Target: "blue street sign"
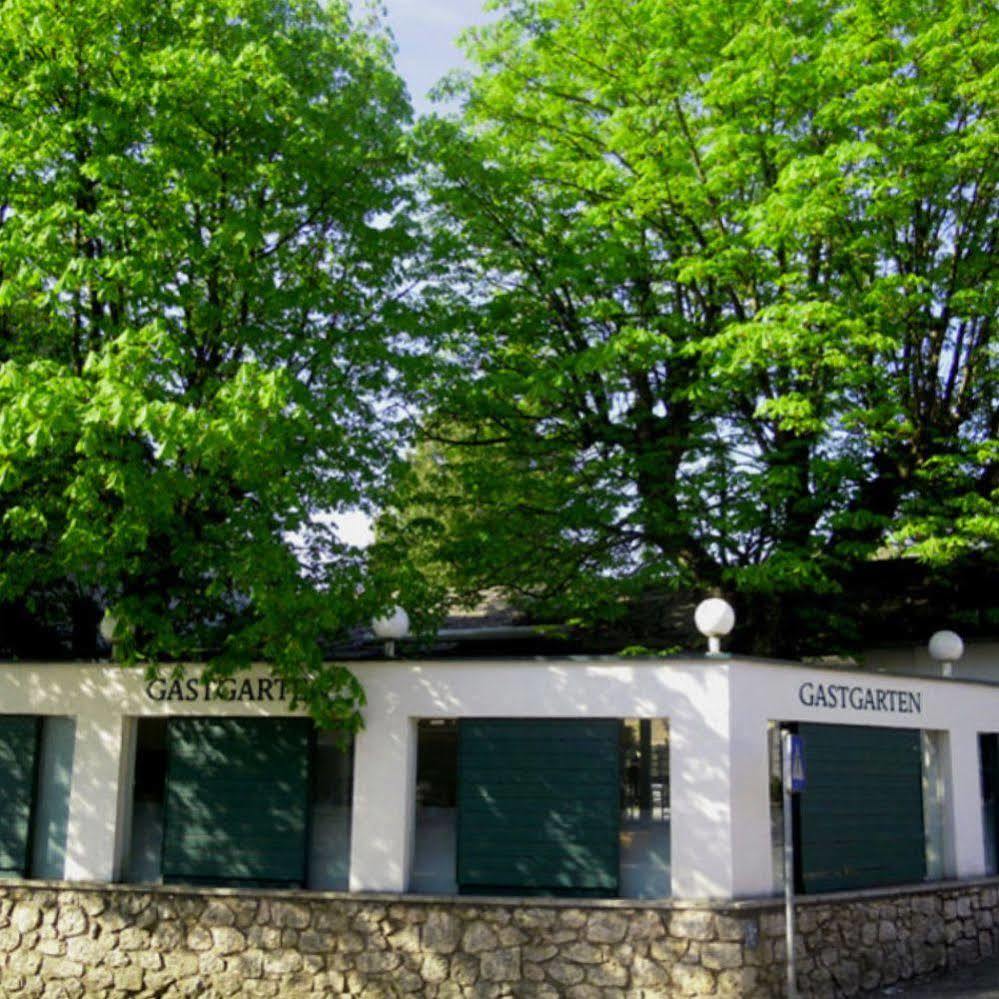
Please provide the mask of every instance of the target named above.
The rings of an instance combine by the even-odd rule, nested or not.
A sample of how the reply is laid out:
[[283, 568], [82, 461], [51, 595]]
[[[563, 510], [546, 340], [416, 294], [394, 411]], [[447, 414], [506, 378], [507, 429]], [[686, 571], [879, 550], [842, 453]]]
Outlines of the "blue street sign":
[[790, 757], [790, 793], [799, 793], [805, 789], [806, 780], [802, 737], [793, 734], [789, 739]]

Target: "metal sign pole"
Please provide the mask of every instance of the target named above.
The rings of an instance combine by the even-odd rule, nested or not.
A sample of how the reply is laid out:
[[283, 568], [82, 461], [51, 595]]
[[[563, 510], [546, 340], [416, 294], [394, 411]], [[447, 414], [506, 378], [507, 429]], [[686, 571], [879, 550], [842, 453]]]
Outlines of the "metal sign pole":
[[792, 787], [793, 783], [792, 764], [794, 735], [785, 731], [782, 735], [782, 772], [784, 841], [783, 845], [785, 912], [787, 999], [797, 999], [795, 948], [794, 894], [793, 832], [792, 809]]

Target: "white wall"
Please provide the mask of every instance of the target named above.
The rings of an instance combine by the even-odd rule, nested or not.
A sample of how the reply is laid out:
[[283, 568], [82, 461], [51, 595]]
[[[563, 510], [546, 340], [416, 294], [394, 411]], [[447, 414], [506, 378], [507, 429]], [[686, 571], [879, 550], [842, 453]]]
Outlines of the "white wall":
[[[862, 657], [864, 668], [876, 671], [939, 677], [941, 673], [941, 665], [930, 658], [925, 644], [918, 646], [890, 647], [866, 650]], [[954, 679], [985, 682], [999, 684], [999, 642], [976, 642], [966, 644], [964, 656], [952, 666]]]
[[[668, 718], [670, 727], [672, 895], [681, 898], [726, 898], [770, 895], [773, 884], [768, 790], [767, 723], [772, 720], [911, 727], [948, 733], [942, 767], [946, 794], [944, 826], [951, 845], [952, 875], [971, 877], [985, 873], [977, 733], [999, 729], [999, 687], [724, 658], [647, 661], [582, 658], [554, 660], [362, 663], [353, 667], [367, 692], [366, 727], [356, 741], [350, 868], [350, 889], [401, 892], [410, 889], [415, 802], [416, 723], [420, 718], [495, 717], [567, 717]], [[106, 666], [0, 665], [0, 712], [76, 715], [75, 763], [69, 806], [66, 877], [79, 880], [114, 880], [119, 874], [130, 813], [131, 719], [141, 716], [224, 714], [255, 715], [288, 713], [286, 704], [274, 701], [155, 701], [148, 697], [142, 671]], [[882, 689], [905, 694], [906, 706], [919, 702], [920, 711], [862, 710], [802, 703], [802, 684]]]

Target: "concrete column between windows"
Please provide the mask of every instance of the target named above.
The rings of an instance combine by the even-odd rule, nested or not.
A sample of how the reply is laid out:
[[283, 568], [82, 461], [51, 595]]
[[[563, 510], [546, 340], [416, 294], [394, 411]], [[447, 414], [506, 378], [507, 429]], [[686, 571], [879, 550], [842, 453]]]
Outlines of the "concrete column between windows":
[[351, 841], [350, 891], [404, 892], [408, 890], [412, 865], [415, 813], [417, 742], [417, 719], [401, 716], [368, 716], [365, 729], [357, 735], [355, 744], [354, 789]]
[[129, 831], [134, 748], [134, 719], [111, 713], [98, 715], [79, 715], [76, 720], [73, 771], [68, 810], [65, 879], [75, 881], [113, 882], [120, 877]]
[[972, 726], [951, 730], [948, 737], [949, 749], [947, 756], [947, 791], [945, 809], [945, 839], [952, 850], [953, 875], [960, 879], [985, 876], [986, 870], [984, 832], [981, 787], [981, 770], [978, 734]]

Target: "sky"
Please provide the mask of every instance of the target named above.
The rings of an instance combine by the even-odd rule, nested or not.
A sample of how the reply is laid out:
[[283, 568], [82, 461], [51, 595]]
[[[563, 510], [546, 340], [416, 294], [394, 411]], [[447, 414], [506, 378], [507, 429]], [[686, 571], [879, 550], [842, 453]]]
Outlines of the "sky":
[[408, 86], [415, 110], [419, 113], [428, 111], [432, 106], [427, 97], [427, 91], [449, 71], [464, 65], [463, 58], [455, 43], [457, 35], [465, 28], [486, 22], [488, 15], [484, 13], [481, 0], [383, 0], [387, 11], [387, 20], [398, 45], [397, 68]]

